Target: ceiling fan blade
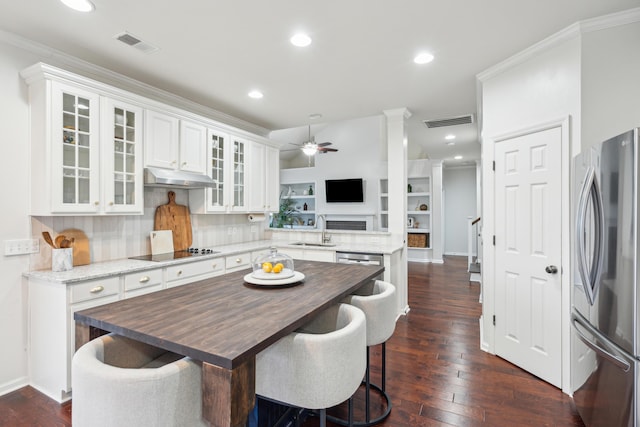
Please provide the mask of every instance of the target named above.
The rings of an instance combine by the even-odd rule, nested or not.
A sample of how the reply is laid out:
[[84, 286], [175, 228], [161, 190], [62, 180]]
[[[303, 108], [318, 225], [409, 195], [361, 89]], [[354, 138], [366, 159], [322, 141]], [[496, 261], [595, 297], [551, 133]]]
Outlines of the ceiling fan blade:
[[329, 145], [333, 145], [332, 144], [331, 142], [324, 142], [322, 143], [318, 143], [317, 146], [320, 147], [324, 147]]
[[319, 147], [318, 150], [318, 152], [324, 153], [329, 152], [337, 152], [338, 150], [339, 149], [331, 148]]

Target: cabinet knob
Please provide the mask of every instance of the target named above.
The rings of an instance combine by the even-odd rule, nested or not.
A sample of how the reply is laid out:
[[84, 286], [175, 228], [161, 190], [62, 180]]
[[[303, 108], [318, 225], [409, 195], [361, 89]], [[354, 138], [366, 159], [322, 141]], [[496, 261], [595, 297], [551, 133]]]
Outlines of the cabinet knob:
[[141, 283], [145, 283], [149, 281], [151, 279], [147, 276], [144, 276], [139, 279], [140, 284]]
[[94, 204], [95, 206], [99, 206], [99, 201], [95, 201]]
[[242, 259], [241, 258], [237, 258], [236, 261], [236, 263], [241, 263], [242, 261]]
[[172, 160], [171, 163], [171, 165], [174, 165], [178, 162], [176, 160]]
[[178, 276], [182, 275], [182, 270], [179, 270], [177, 273]]
[[186, 166], [187, 164], [187, 162], [182, 162], [181, 166]]
[[212, 267], [214, 270], [217, 266], [217, 263], [212, 263]]
[[102, 292], [104, 290], [104, 286], [100, 285], [95, 287], [90, 290], [90, 293], [94, 294]]
[[109, 206], [113, 206], [114, 204], [114, 203], [112, 200], [110, 203], [109, 201]]

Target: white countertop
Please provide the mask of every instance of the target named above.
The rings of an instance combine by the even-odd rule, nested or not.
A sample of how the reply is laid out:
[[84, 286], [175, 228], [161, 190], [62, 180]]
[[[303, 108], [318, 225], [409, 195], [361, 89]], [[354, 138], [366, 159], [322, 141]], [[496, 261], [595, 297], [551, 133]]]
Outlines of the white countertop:
[[389, 245], [337, 244], [333, 246], [306, 246], [294, 245], [290, 242], [275, 240], [261, 240], [255, 241], [212, 247], [217, 253], [166, 261], [151, 261], [128, 259], [113, 260], [75, 267], [71, 270], [62, 272], [54, 272], [50, 270], [38, 270], [24, 273], [23, 276], [29, 279], [37, 279], [62, 284], [71, 284], [77, 282], [104, 278], [122, 274], [132, 273], [147, 270], [161, 268], [171, 265], [193, 262], [209, 259], [224, 257], [240, 253], [266, 250], [273, 245], [282, 248], [295, 248], [309, 250], [316, 250], [345, 252], [379, 253], [389, 255], [401, 249], [401, 246], [393, 247]]

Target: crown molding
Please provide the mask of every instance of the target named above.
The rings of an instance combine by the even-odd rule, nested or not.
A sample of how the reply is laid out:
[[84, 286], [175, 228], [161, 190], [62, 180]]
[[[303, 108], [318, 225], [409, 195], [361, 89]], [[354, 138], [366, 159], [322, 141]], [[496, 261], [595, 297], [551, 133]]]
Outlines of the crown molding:
[[91, 63], [45, 45], [0, 29], [0, 40], [16, 47], [34, 54], [44, 61], [49, 61], [61, 66], [70, 67], [73, 73], [79, 73], [90, 79], [97, 79], [104, 83], [120, 89], [132, 92], [137, 95], [146, 97], [173, 106], [218, 122], [223, 125], [230, 126], [263, 137], [267, 138], [270, 130], [261, 126], [257, 125], [195, 102], [175, 94], [123, 75], [103, 67]]
[[606, 15], [577, 22], [529, 47], [510, 57], [503, 61], [476, 75], [477, 81], [482, 82], [494, 77], [550, 49], [582, 35], [591, 32], [628, 24], [640, 21], [640, 8], [635, 8], [624, 11]]

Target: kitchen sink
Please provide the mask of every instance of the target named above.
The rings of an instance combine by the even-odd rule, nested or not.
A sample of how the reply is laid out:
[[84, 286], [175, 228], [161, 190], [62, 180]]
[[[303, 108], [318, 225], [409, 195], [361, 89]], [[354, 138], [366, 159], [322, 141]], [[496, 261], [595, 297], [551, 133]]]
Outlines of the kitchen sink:
[[300, 246], [320, 247], [332, 247], [336, 246], [335, 244], [327, 243], [316, 243], [298, 242], [294, 242], [296, 243], [291, 243], [291, 245]]

